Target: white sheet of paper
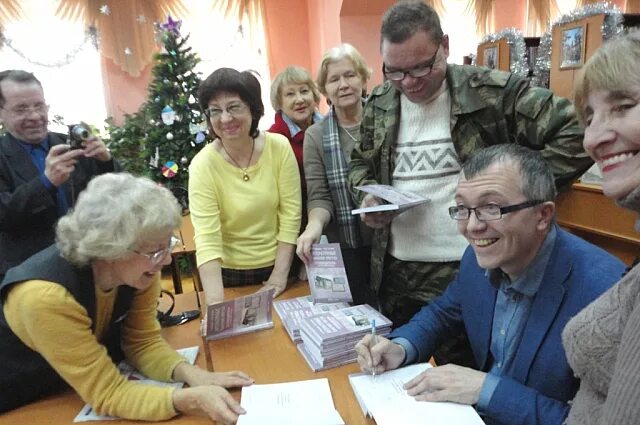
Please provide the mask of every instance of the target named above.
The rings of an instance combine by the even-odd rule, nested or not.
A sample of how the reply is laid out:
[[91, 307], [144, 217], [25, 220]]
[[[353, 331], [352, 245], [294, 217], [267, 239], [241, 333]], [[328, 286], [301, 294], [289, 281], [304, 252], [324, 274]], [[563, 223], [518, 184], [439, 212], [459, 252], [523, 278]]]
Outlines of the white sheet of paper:
[[364, 412], [375, 419], [377, 425], [415, 425], [424, 424], [427, 417], [429, 425], [483, 425], [484, 423], [471, 406], [445, 402], [419, 402], [408, 396], [403, 388], [403, 384], [412, 379], [420, 373], [432, 366], [427, 363], [422, 363], [386, 372], [375, 377], [368, 374], [351, 374], [349, 379], [358, 400]]
[[[170, 387], [181, 388], [184, 384], [180, 382], [162, 382], [149, 379], [145, 377], [127, 363], [121, 362], [118, 367], [122, 374], [128, 377], [132, 377], [140, 383], [147, 385], [152, 385], [164, 387]], [[110, 420], [120, 419], [116, 417], [98, 415], [89, 404], [85, 404], [81, 410], [75, 418], [73, 422], [82, 422]], [[200, 347], [196, 346], [175, 350], [180, 354], [191, 364], [194, 364]]]
[[248, 412], [240, 417], [236, 425], [298, 425], [303, 423], [307, 425], [344, 425], [344, 422], [334, 407], [328, 380], [324, 378], [320, 379], [273, 384], [253, 385], [242, 388], [241, 405]]

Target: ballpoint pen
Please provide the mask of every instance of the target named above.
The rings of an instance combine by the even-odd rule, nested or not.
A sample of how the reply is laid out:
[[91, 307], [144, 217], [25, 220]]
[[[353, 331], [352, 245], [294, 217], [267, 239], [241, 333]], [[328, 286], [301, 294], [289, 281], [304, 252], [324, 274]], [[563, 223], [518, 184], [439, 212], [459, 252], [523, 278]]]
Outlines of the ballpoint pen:
[[[375, 319], [372, 319], [371, 324], [371, 325], [372, 347], [376, 345], [377, 343], [376, 328], [376, 324]], [[375, 365], [372, 365], [372, 375], [375, 380], [376, 374]]]

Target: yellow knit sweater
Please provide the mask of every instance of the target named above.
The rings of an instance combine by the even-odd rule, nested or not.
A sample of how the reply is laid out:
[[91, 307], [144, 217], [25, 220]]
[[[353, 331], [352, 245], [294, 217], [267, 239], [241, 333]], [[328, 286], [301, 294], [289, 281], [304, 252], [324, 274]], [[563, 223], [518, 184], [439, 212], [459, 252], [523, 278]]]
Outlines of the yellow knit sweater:
[[[130, 419], [147, 420], [165, 420], [176, 415], [172, 401], [173, 388], [154, 387], [129, 381], [122, 376], [107, 354], [106, 347], [100, 343], [110, 319], [117, 293], [117, 288], [108, 292], [101, 291], [96, 286], [96, 318], [95, 335], [92, 329], [92, 322], [86, 311], [65, 288], [54, 282], [32, 280], [17, 284], [9, 290], [4, 306], [4, 314], [10, 328], [27, 346], [41, 354], [56, 371], [96, 412]], [[160, 291], [160, 281], [159, 276], [149, 288], [135, 292], [131, 307], [124, 321], [122, 332], [122, 347], [127, 361], [148, 377], [162, 381], [171, 381], [174, 368], [185, 360], [162, 339], [158, 322], [155, 318], [157, 301]]]

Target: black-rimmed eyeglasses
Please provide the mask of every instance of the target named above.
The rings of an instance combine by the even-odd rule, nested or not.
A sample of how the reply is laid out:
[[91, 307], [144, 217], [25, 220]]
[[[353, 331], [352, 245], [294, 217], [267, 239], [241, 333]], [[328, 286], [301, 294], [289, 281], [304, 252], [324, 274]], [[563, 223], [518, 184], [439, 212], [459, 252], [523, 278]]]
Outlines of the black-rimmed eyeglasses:
[[406, 71], [398, 70], [390, 71], [386, 69], [386, 65], [383, 63], [382, 67], [382, 71], [385, 76], [388, 80], [395, 81], [401, 81], [408, 75], [414, 78], [421, 78], [426, 76], [431, 73], [432, 69], [435, 64], [440, 45], [438, 47], [432, 57], [427, 61], [414, 67], [413, 69]]
[[501, 207], [495, 204], [489, 204], [473, 208], [468, 207], [461, 205], [449, 207], [449, 214], [452, 219], [460, 221], [468, 220], [472, 211], [475, 213], [476, 217], [479, 221], [491, 221], [501, 219], [503, 215], [509, 213], [532, 207], [545, 202], [541, 200], [530, 200], [517, 204]]

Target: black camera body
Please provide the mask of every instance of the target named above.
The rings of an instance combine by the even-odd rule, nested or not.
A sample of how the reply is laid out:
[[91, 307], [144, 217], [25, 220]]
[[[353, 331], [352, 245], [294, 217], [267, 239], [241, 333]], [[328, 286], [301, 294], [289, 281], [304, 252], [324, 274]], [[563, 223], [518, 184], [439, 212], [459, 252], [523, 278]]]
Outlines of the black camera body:
[[86, 141], [92, 138], [92, 132], [88, 125], [81, 122], [82, 123], [72, 125], [68, 125], [69, 131], [68, 139], [68, 143], [71, 149], [84, 149], [82, 142]]

